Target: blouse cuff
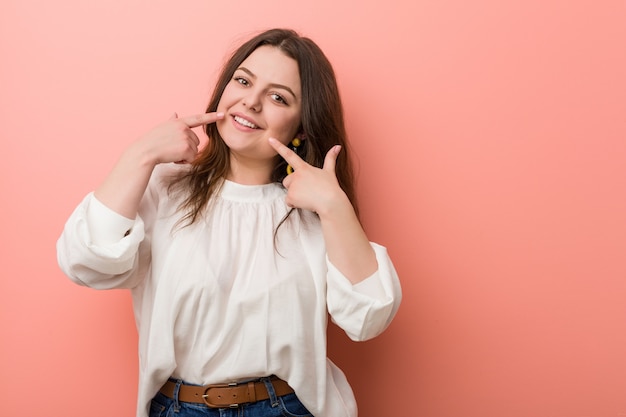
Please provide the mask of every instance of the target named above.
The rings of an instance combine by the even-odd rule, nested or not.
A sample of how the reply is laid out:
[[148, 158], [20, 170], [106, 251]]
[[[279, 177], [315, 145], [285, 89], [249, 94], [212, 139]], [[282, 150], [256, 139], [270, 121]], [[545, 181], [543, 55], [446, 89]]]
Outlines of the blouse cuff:
[[86, 216], [92, 242], [97, 245], [106, 245], [119, 242], [122, 238], [130, 232], [135, 223], [135, 220], [126, 218], [109, 208], [92, 195], [91, 199], [88, 206]]
[[327, 257], [327, 263], [329, 271], [329, 277], [330, 281], [347, 293], [355, 293], [367, 298], [381, 302], [385, 302], [389, 300], [389, 298], [382, 284], [379, 270], [375, 271], [372, 275], [357, 283], [353, 284], [337, 269]]
[[367, 296], [372, 298], [381, 300], [386, 299], [386, 294], [383, 286], [380, 279], [379, 275], [378, 270], [367, 278], [353, 285], [353, 290], [359, 293]]

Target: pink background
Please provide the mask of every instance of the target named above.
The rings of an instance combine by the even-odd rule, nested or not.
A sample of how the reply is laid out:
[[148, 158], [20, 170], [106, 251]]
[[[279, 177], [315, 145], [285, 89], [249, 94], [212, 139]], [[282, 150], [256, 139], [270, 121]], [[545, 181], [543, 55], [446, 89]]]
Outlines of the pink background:
[[203, 111], [215, 75], [226, 54], [252, 31], [277, 26], [291, 26], [316, 40], [334, 63], [344, 99], [350, 133], [361, 167], [359, 187], [364, 221], [371, 239], [387, 245], [402, 279], [405, 298], [395, 322], [381, 338], [361, 344], [349, 342], [335, 327], [330, 330], [331, 356], [344, 368], [354, 387], [363, 417], [402, 415], [425, 417], [625, 417], [626, 411], [626, 5], [624, 1], [489, 0], [385, 1], [279, 1], [3, 0], [0, 6], [0, 119], [3, 161], [0, 167], [2, 249], [0, 291], [0, 414], [24, 416], [132, 416], [136, 404], [136, 337], [128, 292], [97, 292], [72, 285], [56, 266], [55, 242], [70, 211], [104, 177], [120, 153], [135, 137], [176, 112], [182, 115]]

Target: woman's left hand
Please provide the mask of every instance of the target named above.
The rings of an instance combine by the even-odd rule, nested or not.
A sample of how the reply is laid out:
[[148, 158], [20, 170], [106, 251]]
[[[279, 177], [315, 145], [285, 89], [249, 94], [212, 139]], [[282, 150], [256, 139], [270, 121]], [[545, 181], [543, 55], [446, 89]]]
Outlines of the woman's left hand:
[[315, 167], [302, 160], [298, 155], [276, 139], [270, 138], [269, 143], [288, 164], [293, 168], [294, 172], [283, 179], [283, 184], [287, 190], [286, 204], [291, 207], [309, 210], [317, 213], [321, 216], [328, 214], [339, 204], [351, 204], [339, 184], [335, 172], [336, 159], [342, 147], [338, 145], [331, 148], [326, 155], [322, 169]]

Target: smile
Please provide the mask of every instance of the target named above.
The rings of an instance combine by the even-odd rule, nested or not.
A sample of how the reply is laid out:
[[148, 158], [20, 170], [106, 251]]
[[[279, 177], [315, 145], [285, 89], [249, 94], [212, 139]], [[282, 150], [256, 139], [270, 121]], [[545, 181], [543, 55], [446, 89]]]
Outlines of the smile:
[[256, 129], [258, 128], [258, 126], [243, 118], [238, 116], [234, 116], [234, 120], [238, 123], [244, 126], [249, 128]]

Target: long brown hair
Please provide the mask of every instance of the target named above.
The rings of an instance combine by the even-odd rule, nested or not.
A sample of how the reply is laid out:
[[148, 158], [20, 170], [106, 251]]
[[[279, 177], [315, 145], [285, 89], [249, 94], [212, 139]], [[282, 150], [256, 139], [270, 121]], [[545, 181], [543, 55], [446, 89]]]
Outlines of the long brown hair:
[[[341, 187], [348, 197], [358, 215], [358, 210], [354, 187], [354, 175], [350, 158], [350, 152], [344, 122], [343, 111], [335, 75], [330, 63], [319, 47], [311, 40], [290, 29], [271, 29], [255, 36], [237, 49], [223, 67], [206, 111], [211, 112], [216, 111], [224, 90], [241, 63], [260, 46], [267, 45], [278, 48], [298, 63], [302, 94], [300, 133], [304, 133], [305, 137], [299, 154], [308, 164], [321, 168], [326, 154], [336, 143], [342, 146], [336, 165], [336, 174]], [[192, 164], [190, 169], [174, 181], [172, 185], [188, 191], [188, 195], [179, 208], [187, 213], [181, 220], [188, 224], [194, 223], [213, 195], [220, 187], [228, 173], [230, 165], [229, 149], [219, 133], [216, 124], [209, 124], [204, 128], [209, 140], [208, 145]], [[282, 182], [286, 175], [286, 162], [278, 155], [271, 179], [274, 182]]]

